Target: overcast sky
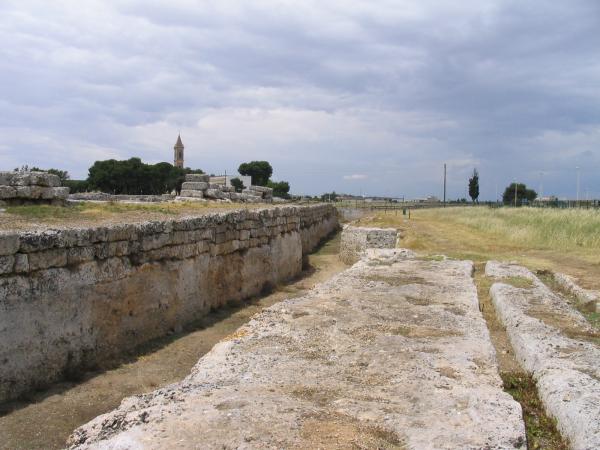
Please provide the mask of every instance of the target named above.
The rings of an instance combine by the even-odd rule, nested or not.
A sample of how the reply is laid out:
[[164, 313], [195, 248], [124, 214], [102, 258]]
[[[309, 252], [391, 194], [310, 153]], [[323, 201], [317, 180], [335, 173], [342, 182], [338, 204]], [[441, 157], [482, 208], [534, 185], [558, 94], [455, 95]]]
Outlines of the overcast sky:
[[575, 198], [579, 165], [581, 197], [600, 196], [600, 3], [596, 0], [543, 1], [431, 0], [284, 0], [203, 1], [199, 0], [0, 0], [0, 169], [10, 169], [24, 164], [67, 169], [74, 178], [86, 178], [88, 167], [96, 160], [137, 156], [148, 162], [170, 161], [179, 130], [186, 148], [186, 165], [213, 173], [232, 172], [242, 161], [267, 159], [275, 168], [274, 178], [289, 180], [295, 193], [315, 194], [327, 191], [413, 197], [442, 194], [443, 163], [448, 163], [449, 197], [464, 197], [468, 175], [475, 167], [480, 171], [482, 198], [491, 199], [515, 178], [538, 189], [543, 178], [543, 193]]

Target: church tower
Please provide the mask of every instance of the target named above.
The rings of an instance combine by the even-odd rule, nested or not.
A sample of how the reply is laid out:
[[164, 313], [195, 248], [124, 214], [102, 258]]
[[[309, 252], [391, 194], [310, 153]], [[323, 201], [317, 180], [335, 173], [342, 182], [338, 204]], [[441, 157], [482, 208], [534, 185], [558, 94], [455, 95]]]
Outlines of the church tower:
[[174, 166], [176, 167], [183, 168], [184, 166], [184, 146], [181, 140], [180, 135], [178, 135], [177, 141], [174, 147]]

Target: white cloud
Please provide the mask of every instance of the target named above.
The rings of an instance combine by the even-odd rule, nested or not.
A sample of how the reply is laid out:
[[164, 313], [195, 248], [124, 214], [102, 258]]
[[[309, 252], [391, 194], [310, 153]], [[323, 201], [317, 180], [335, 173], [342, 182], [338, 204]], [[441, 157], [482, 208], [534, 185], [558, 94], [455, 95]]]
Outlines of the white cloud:
[[345, 180], [364, 180], [368, 178], [368, 175], [364, 174], [354, 174], [350, 175], [344, 175], [343, 178]]

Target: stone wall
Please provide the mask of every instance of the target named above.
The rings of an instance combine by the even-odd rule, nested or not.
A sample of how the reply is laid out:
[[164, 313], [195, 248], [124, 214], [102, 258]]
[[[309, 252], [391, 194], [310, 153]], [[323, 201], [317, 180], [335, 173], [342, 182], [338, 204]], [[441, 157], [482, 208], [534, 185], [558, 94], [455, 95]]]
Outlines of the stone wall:
[[[250, 186], [244, 189], [242, 193], [237, 193], [234, 187], [223, 182], [216, 183], [212, 182], [215, 177], [210, 177], [204, 174], [187, 174], [181, 189], [180, 197], [184, 199], [195, 199], [193, 200], [207, 199], [238, 202], [259, 203], [271, 203], [273, 198], [273, 189], [261, 186]], [[221, 177], [218, 177], [217, 180], [221, 181]]]
[[53, 204], [60, 205], [64, 204], [69, 192], [69, 187], [61, 187], [60, 178], [56, 175], [45, 172], [31, 171], [2, 171], [0, 174], [0, 206], [4, 204], [13, 205], [44, 204]]
[[92, 367], [98, 362], [199, 319], [211, 309], [233, 301], [241, 301], [298, 274], [302, 267], [302, 257], [338, 226], [336, 210], [327, 204], [307, 207], [293, 206], [227, 212], [174, 220], [82, 229], [64, 229], [41, 232], [0, 233], [0, 401], [13, 398], [30, 389], [44, 386], [76, 370]]
[[388, 248], [395, 248], [397, 241], [397, 230], [393, 228], [377, 228], [357, 227], [345, 225], [342, 233], [340, 247], [340, 259], [347, 264], [353, 264], [359, 260], [366, 250], [375, 248], [379, 249]]
[[170, 194], [156, 195], [123, 195], [125, 194], [116, 195], [100, 192], [86, 192], [84, 193], [75, 193], [68, 196], [68, 200], [81, 201], [100, 201], [107, 202], [111, 201], [116, 202], [149, 203], [164, 202], [174, 200], [175, 196]]

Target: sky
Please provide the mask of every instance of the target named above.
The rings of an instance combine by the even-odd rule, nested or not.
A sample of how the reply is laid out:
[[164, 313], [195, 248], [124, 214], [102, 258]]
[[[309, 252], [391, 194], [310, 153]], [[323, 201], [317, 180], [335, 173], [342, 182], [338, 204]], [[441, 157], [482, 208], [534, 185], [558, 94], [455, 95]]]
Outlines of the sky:
[[512, 180], [522, 182], [546, 195], [575, 198], [579, 179], [580, 198], [600, 198], [600, 2], [593, 0], [550, 2], [546, 0], [412, 0], [216, 0], [0, 0], [0, 171], [24, 165], [65, 169], [76, 179], [86, 178], [88, 168], [97, 160], [137, 156], [150, 163], [173, 160], [173, 146], [180, 131], [185, 148], [186, 166], [217, 174], [234, 172], [242, 161], [268, 160], [274, 168], [274, 179], [290, 181], [293, 193], [314, 195], [329, 191], [412, 198], [443, 194], [443, 164], [448, 164], [448, 198], [465, 197], [468, 178], [475, 168], [480, 172], [481, 199], [495, 199]]

